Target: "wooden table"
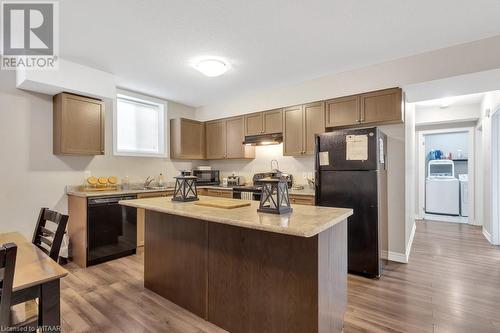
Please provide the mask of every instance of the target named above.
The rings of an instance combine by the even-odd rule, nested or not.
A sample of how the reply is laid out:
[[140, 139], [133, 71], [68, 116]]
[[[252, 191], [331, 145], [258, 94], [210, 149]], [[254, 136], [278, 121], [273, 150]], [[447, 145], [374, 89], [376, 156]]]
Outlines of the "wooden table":
[[13, 285], [12, 305], [17, 304], [37, 298], [39, 299], [38, 320], [42, 330], [53, 331], [60, 331], [60, 279], [69, 273], [19, 233], [15, 232], [8, 233], [0, 233], [0, 245], [11, 242], [17, 244], [17, 254]]

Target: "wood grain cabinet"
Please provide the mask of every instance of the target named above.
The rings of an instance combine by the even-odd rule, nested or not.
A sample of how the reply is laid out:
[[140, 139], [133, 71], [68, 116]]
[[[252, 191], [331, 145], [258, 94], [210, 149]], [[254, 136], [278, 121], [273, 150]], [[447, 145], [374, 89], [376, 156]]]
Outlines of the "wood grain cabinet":
[[[141, 208], [137, 208], [137, 247], [144, 246], [144, 236], [145, 210]], [[141, 193], [137, 194], [137, 198], [140, 199], [145, 198], [164, 197], [173, 196], [173, 190], [168, 190], [166, 191], [146, 193]]]
[[226, 119], [226, 159], [251, 159], [255, 158], [255, 147], [243, 145], [244, 137], [245, 136], [244, 129], [244, 116], [237, 117]]
[[403, 122], [403, 109], [402, 91], [399, 87], [362, 94], [360, 97], [360, 108], [361, 106], [360, 121], [363, 123], [384, 123]]
[[297, 195], [291, 194], [289, 195], [291, 204], [295, 204], [306, 205], [314, 206], [315, 204], [315, 197], [311, 195], [312, 196], [306, 195]]
[[206, 123], [206, 159], [222, 159], [226, 158], [227, 154], [226, 139], [226, 120], [219, 120], [215, 121], [211, 121]]
[[205, 129], [205, 124], [206, 123], [184, 118], [170, 119], [170, 158], [175, 159], [202, 160], [206, 158]]
[[381, 124], [398, 123], [403, 122], [404, 118], [403, 98], [401, 88], [393, 88], [333, 99], [326, 101], [326, 127], [345, 127], [368, 124]]
[[314, 135], [325, 132], [325, 102], [316, 102], [312, 103], [285, 108], [283, 111], [283, 121], [284, 129], [283, 133], [284, 139], [283, 154], [287, 156], [295, 156], [314, 153]]
[[53, 153], [57, 155], [104, 155], [104, 138], [105, 110], [104, 103], [99, 100], [82, 96], [65, 93], [61, 93], [53, 97]]
[[360, 98], [359, 94], [354, 96], [350, 96], [337, 98], [326, 101], [326, 127], [336, 127], [356, 125], [360, 123]]
[[282, 115], [283, 109], [277, 109], [245, 115], [245, 136], [264, 134], [281, 133], [283, 130]]

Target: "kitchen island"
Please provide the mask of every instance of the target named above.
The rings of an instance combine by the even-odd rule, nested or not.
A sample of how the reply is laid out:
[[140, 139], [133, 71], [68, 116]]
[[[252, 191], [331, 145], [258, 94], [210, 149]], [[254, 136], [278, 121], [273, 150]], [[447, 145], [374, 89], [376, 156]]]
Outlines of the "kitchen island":
[[[232, 333], [268, 332], [341, 332], [347, 300], [347, 219], [352, 213], [352, 209], [293, 205], [293, 212], [285, 215], [257, 213], [258, 202], [251, 202], [249, 206], [232, 209], [212, 208], [189, 203], [173, 202], [168, 198], [150, 198], [122, 201], [122, 205], [146, 209], [144, 265], [144, 281], [145, 287], [203, 318]], [[201, 196], [199, 201], [215, 199]]]

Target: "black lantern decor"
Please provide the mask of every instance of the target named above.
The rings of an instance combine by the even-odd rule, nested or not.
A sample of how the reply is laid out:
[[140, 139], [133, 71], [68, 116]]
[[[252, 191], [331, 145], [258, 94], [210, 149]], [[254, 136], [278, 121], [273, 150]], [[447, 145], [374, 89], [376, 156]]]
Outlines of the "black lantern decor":
[[196, 184], [197, 176], [191, 176], [190, 173], [183, 171], [180, 176], [173, 177], [176, 179], [174, 191], [172, 201], [186, 202], [199, 200], [197, 193], [197, 188]]
[[263, 179], [259, 182], [263, 185], [262, 186], [261, 198], [259, 207], [256, 211], [260, 212], [278, 214], [283, 214], [287, 213], [292, 212], [292, 207], [291, 209], [288, 188], [288, 182], [284, 179]]

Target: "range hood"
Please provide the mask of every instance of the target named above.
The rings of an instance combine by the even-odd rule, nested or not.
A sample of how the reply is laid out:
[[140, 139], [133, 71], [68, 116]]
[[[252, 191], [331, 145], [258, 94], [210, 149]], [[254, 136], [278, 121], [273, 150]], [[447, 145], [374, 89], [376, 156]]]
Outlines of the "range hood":
[[243, 142], [244, 145], [255, 146], [274, 145], [279, 144], [283, 142], [283, 137], [282, 133], [274, 133], [272, 134], [263, 134], [259, 135], [245, 136], [245, 138]]

